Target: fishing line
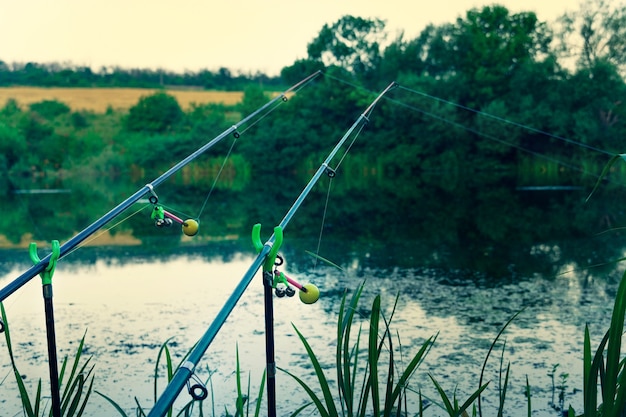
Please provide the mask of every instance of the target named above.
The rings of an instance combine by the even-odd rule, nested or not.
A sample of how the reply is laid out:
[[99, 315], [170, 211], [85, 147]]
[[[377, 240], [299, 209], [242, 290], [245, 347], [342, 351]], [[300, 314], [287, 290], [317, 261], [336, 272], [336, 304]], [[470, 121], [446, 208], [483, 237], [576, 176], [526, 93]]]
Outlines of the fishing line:
[[228, 160], [237, 141], [237, 137], [234, 137], [230, 147], [220, 167], [218, 172], [215, 177], [211, 187], [206, 197], [196, 218], [200, 219], [201, 216], [215, 187], [226, 164], [227, 160]]
[[403, 86], [399, 86], [400, 89], [437, 101], [457, 107], [474, 113], [483, 116], [508, 124], [556, 139], [563, 141], [570, 144], [612, 156], [615, 154], [605, 150], [577, 141], [557, 135], [519, 123], [475, 109], [447, 100], [440, 98], [415, 90]]
[[[238, 138], [245, 133], [251, 128], [255, 126], [275, 111], [280, 105], [288, 100], [287, 94], [282, 94], [281, 100], [273, 104], [266, 112], [250, 123], [242, 130], [237, 135], [233, 135], [233, 141], [217, 173], [197, 216], [195, 218], [199, 220], [207, 205], [210, 197], [216, 186], [222, 172], [233, 150]], [[313, 77], [308, 79], [300, 85], [295, 87], [290, 91], [294, 94], [303, 88], [315, 78]]]
[[339, 167], [345, 158], [355, 142], [357, 138], [363, 129], [365, 125], [366, 124], [362, 124], [359, 128], [359, 129], [350, 143], [346, 148], [342, 156], [337, 164], [334, 169], [336, 171]]
[[111, 226], [107, 228], [100, 231], [99, 233], [91, 235], [90, 238], [85, 240], [68, 252], [65, 256], [69, 256], [79, 249], [85, 246], [91, 242], [98, 239], [98, 238], [121, 224], [134, 216], [151, 205], [143, 205], [143, 206], [129, 215], [123, 218]]
[[[600, 148], [567, 138], [539, 129], [481, 111], [447, 100], [434, 96], [403, 86], [399, 84], [399, 88], [408, 92], [419, 95], [472, 112], [476, 114], [490, 118], [500, 122], [514, 126], [559, 140], [569, 144], [594, 151], [606, 155], [614, 156], [615, 154]], [[570, 169], [598, 178], [599, 174], [591, 172], [560, 160], [531, 150], [519, 145], [514, 144], [465, 126], [461, 124], [420, 109], [394, 98], [384, 97], [384, 99], [438, 120], [455, 126], [459, 128], [494, 141], [501, 143], [527, 153]], [[360, 90], [371, 92], [365, 88], [325, 73], [325, 76]]]
[[315, 273], [318, 261], [320, 255], [319, 255], [321, 244], [322, 237], [325, 226], [325, 221], [328, 207], [333, 176], [329, 176], [328, 188], [323, 212], [320, 230], [315, 255], [313, 269]]
[[512, 143], [485, 133], [479, 131], [473, 128], [468, 127], [462, 124], [421, 109], [398, 100], [391, 99], [387, 98], [389, 101], [432, 118], [469, 132], [473, 133], [493, 141], [501, 143], [519, 150], [568, 168], [592, 176], [599, 177], [599, 174], [582, 169], [579, 167], [546, 155], [531, 150], [517, 144]]

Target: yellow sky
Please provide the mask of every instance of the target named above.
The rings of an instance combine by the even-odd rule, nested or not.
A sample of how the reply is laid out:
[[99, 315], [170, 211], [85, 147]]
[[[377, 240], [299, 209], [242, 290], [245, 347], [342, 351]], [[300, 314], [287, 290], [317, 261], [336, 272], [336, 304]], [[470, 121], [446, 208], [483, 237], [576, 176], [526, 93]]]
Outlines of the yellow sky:
[[[471, 0], [316, 0], [310, 1], [288, 0], [42, 0], [0, 0], [0, 60], [11, 62], [68, 63], [96, 68], [116, 65], [127, 68], [163, 68], [175, 71], [227, 68], [236, 71], [260, 71], [273, 75], [297, 59], [306, 57], [306, 46], [317, 35], [324, 24], [331, 24], [345, 14], [369, 18], [376, 17], [385, 20], [391, 37], [402, 31], [410, 38], [414, 37], [429, 23], [452, 22], [471, 8], [493, 4], [493, 1]], [[496, 3], [506, 6], [511, 12], [535, 11], [541, 20], [550, 21], [567, 11], [578, 10], [579, 0], [501, 0]]]

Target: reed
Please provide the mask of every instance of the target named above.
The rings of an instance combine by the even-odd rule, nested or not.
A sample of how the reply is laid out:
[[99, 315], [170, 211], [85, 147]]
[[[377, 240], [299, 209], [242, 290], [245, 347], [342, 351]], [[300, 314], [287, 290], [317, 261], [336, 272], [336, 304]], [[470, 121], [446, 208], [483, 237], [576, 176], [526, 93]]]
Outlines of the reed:
[[[585, 327], [583, 365], [584, 384], [583, 388], [584, 402], [584, 416], [590, 416], [601, 415], [605, 417], [623, 416], [626, 411], [626, 374], [624, 370], [624, 362], [620, 357], [622, 338], [624, 330], [624, 319], [626, 312], [626, 273], [625, 271], [618, 288], [609, 329], [605, 334], [594, 354], [592, 355], [590, 334], [588, 326]], [[600, 391], [602, 402], [598, 407], [598, 382], [600, 382]]]
[[[238, 345], [236, 351], [236, 380], [235, 417], [259, 417], [265, 384], [265, 371], [263, 375], [258, 395], [254, 403], [254, 411], [251, 415], [249, 398], [251, 383], [249, 375], [245, 392], [242, 383], [242, 372], [240, 368]], [[159, 350], [155, 367], [153, 380], [154, 404], [159, 398], [159, 383], [165, 370], [166, 382], [168, 385], [178, 368], [184, 363], [193, 348], [188, 351], [175, 368], [168, 345], [172, 337], [162, 344]], [[167, 416], [186, 417], [197, 415], [201, 417], [205, 415], [204, 406], [204, 399], [191, 399], [175, 413], [173, 406], [167, 412]], [[215, 402], [212, 378], [214, 373], [207, 369], [208, 377], [204, 382], [200, 381], [196, 375], [192, 375], [193, 382], [204, 388], [208, 385], [207, 394], [211, 396], [210, 406], [211, 410], [206, 415], [231, 417], [228, 407], [224, 405], [224, 414], [216, 414]], [[95, 392], [107, 401], [121, 417], [130, 417], [124, 410], [122, 406], [106, 394], [96, 390]], [[139, 417], [145, 417], [149, 408], [144, 407], [135, 396], [135, 415]]]
[[[61, 390], [61, 416], [66, 417], [78, 417], [82, 416], [88, 403], [93, 387], [94, 378], [92, 373], [95, 366], [89, 366], [91, 357], [81, 363], [85, 338], [84, 334], [70, 365], [68, 355], [64, 359], [60, 370], [59, 381], [59, 386]], [[17, 383], [24, 415], [28, 417], [52, 416], [52, 411], [48, 409], [42, 393], [42, 379], [38, 380], [36, 393], [31, 397], [25, 385], [21, 374], [18, 369], [14, 355], [8, 322], [4, 305], [0, 302], [0, 311], [4, 325], [4, 333], [8, 351], [14, 375]]]
[[362, 325], [356, 331], [356, 338], [352, 340], [353, 327], [364, 284], [361, 284], [347, 303], [347, 293], [343, 296], [340, 308], [337, 328], [336, 371], [338, 386], [337, 401], [331, 391], [330, 384], [317, 357], [303, 334], [294, 326], [295, 331], [303, 344], [314, 369], [319, 387], [322, 393], [321, 399], [313, 388], [300, 378], [286, 370], [280, 369], [289, 375], [303, 388], [322, 417], [338, 416], [361, 417], [368, 415], [389, 417], [393, 415], [407, 415], [405, 399], [410, 379], [434, 343], [436, 336], [428, 338], [410, 360], [403, 371], [398, 369], [390, 326], [397, 306], [398, 295], [388, 319], [382, 312], [380, 295], [376, 296], [373, 302], [369, 318], [369, 329], [364, 358], [361, 346], [363, 336]]

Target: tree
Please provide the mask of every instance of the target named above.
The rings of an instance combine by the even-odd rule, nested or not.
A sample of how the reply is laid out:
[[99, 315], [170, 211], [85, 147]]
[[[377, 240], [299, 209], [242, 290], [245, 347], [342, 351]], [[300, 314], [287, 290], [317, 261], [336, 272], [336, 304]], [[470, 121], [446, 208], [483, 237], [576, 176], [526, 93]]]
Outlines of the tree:
[[163, 133], [173, 129], [182, 121], [184, 114], [176, 98], [163, 92], [158, 92], [151, 95], [142, 97], [137, 104], [129, 109], [129, 113], [125, 120], [125, 127], [128, 131], [135, 132], [158, 133]]
[[345, 15], [331, 26], [325, 24], [318, 35], [307, 47], [309, 59], [322, 62], [326, 65], [336, 65], [342, 67], [355, 74], [363, 74], [377, 66], [380, 59], [380, 43], [385, 40], [383, 32], [385, 25], [381, 19], [366, 19]]
[[268, 94], [264, 92], [262, 87], [255, 84], [251, 84], [245, 88], [244, 95], [242, 100], [237, 107], [240, 112], [245, 116], [250, 114], [263, 105], [268, 102], [270, 98]]
[[601, 60], [616, 66], [623, 78], [626, 74], [626, 5], [618, 8], [610, 8], [608, 0], [595, 0], [591, 2], [581, 2], [579, 13], [567, 13], [559, 18], [560, 29], [558, 33], [560, 57], [565, 61], [573, 57], [578, 68], [593, 69]]

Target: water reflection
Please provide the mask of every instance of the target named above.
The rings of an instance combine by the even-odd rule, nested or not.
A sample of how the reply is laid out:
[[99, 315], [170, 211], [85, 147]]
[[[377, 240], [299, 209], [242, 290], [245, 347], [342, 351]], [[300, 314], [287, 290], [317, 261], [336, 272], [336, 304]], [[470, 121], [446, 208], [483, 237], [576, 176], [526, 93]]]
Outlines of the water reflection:
[[[488, 176], [476, 183], [443, 176], [338, 181], [325, 179], [314, 190], [286, 230], [283, 252], [286, 271], [301, 281], [312, 281], [322, 289], [322, 299], [310, 307], [293, 300], [278, 300], [276, 306], [277, 363], [299, 375], [312, 378], [312, 372], [291, 325], [296, 324], [331, 372], [333, 366], [335, 325], [341, 294], [367, 280], [365, 309], [375, 294], [382, 293], [389, 309], [396, 292], [401, 295], [395, 324], [404, 348], [411, 350], [436, 333], [437, 343], [413, 383], [433, 397], [437, 397], [425, 373], [430, 371], [450, 392], [458, 385], [459, 398], [476, 389], [480, 368], [490, 344], [502, 325], [516, 312], [525, 309], [507, 331], [504, 358], [512, 363], [510, 403], [525, 408], [525, 375], [529, 376], [537, 416], [553, 415], [549, 373], [557, 363], [560, 371], [570, 374], [565, 400], [581, 411], [582, 339], [584, 324], [589, 323], [595, 345], [607, 328], [615, 290], [624, 268], [614, 261], [625, 256], [621, 225], [625, 224], [622, 195], [607, 187], [585, 204], [586, 189], [548, 190], [520, 190], [516, 178]], [[136, 395], [144, 405], [151, 402], [156, 351], [170, 337], [179, 359], [204, 332], [251, 263], [254, 255], [249, 236], [252, 225], [262, 221], [266, 235], [280, 220], [308, 179], [305, 175], [280, 186], [258, 187], [258, 183], [274, 185], [277, 179], [260, 179], [240, 192], [216, 189], [201, 219], [201, 231], [194, 239], [183, 236], [177, 228], [159, 229], [152, 226], [149, 205], [136, 205], [118, 217], [115, 226], [59, 262], [54, 285], [60, 356], [72, 353], [86, 329], [88, 352], [95, 357], [98, 388], [131, 409]], [[10, 195], [5, 198], [11, 208], [0, 220], [1, 243], [12, 248], [0, 251], [0, 287], [5, 286], [30, 266], [25, 246], [33, 238], [43, 247], [50, 239], [67, 240], [136, 190], [133, 185], [87, 186], [77, 182], [69, 195]], [[207, 367], [216, 372], [213, 381], [220, 407], [234, 407], [234, 352], [238, 343], [243, 369], [250, 371], [253, 384], [259, 381], [264, 364], [263, 303], [259, 279], [255, 279], [205, 356], [202, 370], [207, 377]], [[22, 370], [31, 382], [40, 377], [46, 380], [44, 319], [38, 278], [5, 300]], [[158, 190], [161, 201], [182, 216], [197, 214], [205, 195], [194, 187], [169, 187]], [[282, 412], [292, 411], [306, 399], [286, 376], [280, 375], [278, 392], [288, 396], [278, 400]], [[16, 407], [14, 385], [9, 377], [0, 387], [2, 408]], [[96, 397], [92, 416], [111, 415], [111, 409]], [[491, 358], [486, 379], [497, 380], [499, 362]], [[319, 251], [319, 255], [344, 268], [340, 271], [306, 253]], [[0, 381], [9, 371], [6, 355], [0, 355]], [[483, 404], [495, 405], [494, 383]]]
[[[313, 382], [313, 373], [291, 323], [304, 333], [332, 378], [337, 313], [342, 292], [355, 289], [364, 279], [367, 283], [363, 307], [365, 313], [375, 294], [383, 294], [384, 307], [388, 312], [397, 293], [401, 296], [393, 327], [398, 332], [405, 352], [415, 351], [427, 337], [438, 334], [437, 344], [413, 380], [413, 388], [421, 387], [426, 395], [436, 396], [426, 374], [430, 371], [449, 391], [457, 387], [459, 397], [475, 389], [486, 352], [501, 326], [517, 311], [525, 309], [506, 332], [505, 361], [512, 361], [512, 372], [509, 399], [511, 406], [524, 407], [524, 388], [526, 374], [533, 388], [533, 404], [539, 416], [553, 415], [549, 373], [555, 364], [570, 375], [565, 399], [581, 410], [582, 338], [584, 325], [588, 322], [596, 344], [608, 325], [616, 282], [590, 280], [576, 272], [555, 277], [512, 280], [494, 285], [493, 281], [466, 270], [446, 270], [425, 266], [409, 268], [395, 265], [399, 252], [385, 253], [381, 250], [339, 256], [344, 272], [323, 264], [313, 267], [314, 260], [300, 248], [308, 246], [305, 241], [285, 246], [285, 271], [298, 280], [314, 282], [323, 292], [319, 302], [308, 307], [295, 299], [275, 300], [276, 356], [279, 365]], [[113, 397], [131, 411], [136, 396], [144, 404], [151, 404], [156, 353], [163, 342], [171, 337], [173, 353], [179, 358], [201, 337], [253, 260], [252, 250], [241, 251], [244, 241], [181, 247], [168, 255], [150, 252], [147, 247], [85, 248], [70, 255], [57, 268], [54, 283], [57, 334], [61, 357], [72, 353], [86, 329], [87, 353], [95, 356], [97, 389]], [[199, 368], [200, 376], [207, 378], [210, 367], [219, 410], [234, 407], [235, 378], [235, 351], [238, 345], [243, 369], [250, 372], [255, 393], [264, 363], [263, 300], [260, 277], [256, 277], [207, 352]], [[30, 382], [47, 376], [44, 318], [39, 284], [35, 279], [5, 301], [21, 370]], [[279, 407], [284, 414], [306, 401], [306, 397], [286, 375], [278, 374]], [[14, 254], [2, 259], [1, 287], [29, 265]], [[9, 377], [1, 387], [2, 408], [17, 412], [14, 385]], [[89, 416], [112, 415], [105, 401], [95, 396]], [[499, 360], [494, 357], [489, 363], [485, 379], [497, 380]], [[483, 406], [496, 407], [495, 382], [484, 400]], [[1, 355], [0, 370], [2, 378], [10, 372], [7, 355]]]

